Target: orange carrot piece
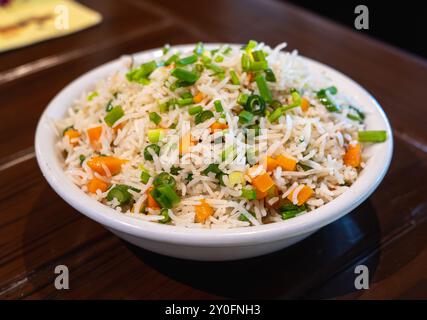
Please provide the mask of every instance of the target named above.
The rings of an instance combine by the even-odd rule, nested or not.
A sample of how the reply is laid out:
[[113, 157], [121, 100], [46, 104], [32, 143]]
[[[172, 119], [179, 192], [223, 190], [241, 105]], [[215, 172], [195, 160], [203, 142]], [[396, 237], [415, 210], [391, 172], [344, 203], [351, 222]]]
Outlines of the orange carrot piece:
[[152, 196], [150, 192], [152, 191], [153, 187], [149, 187], [146, 193], [147, 195], [147, 207], [153, 209], [159, 209], [160, 207], [159, 205]]
[[264, 173], [264, 174], [256, 176], [256, 177], [252, 179], [252, 185], [258, 190], [262, 192], [265, 192], [269, 190], [274, 184], [274, 182], [268, 173]]
[[295, 159], [281, 155], [279, 155], [276, 159], [277, 162], [280, 167], [282, 167], [283, 170], [290, 171], [295, 171], [297, 162]]
[[204, 96], [205, 95], [201, 92], [197, 93], [193, 98], [193, 102], [195, 103], [199, 103], [203, 100]]
[[93, 147], [97, 149], [99, 146], [99, 140], [102, 133], [102, 126], [99, 126], [95, 127], [87, 129], [87, 133], [89, 140], [89, 141]]
[[359, 167], [361, 162], [361, 145], [359, 143], [352, 145], [350, 144], [347, 149], [347, 151], [344, 156], [343, 159], [345, 165], [354, 167], [355, 168]]
[[214, 122], [210, 127], [211, 133], [213, 133], [218, 130], [223, 130], [228, 128], [228, 125], [224, 123], [216, 122]]
[[250, 72], [247, 74], [248, 78], [248, 82], [252, 82], [253, 77], [253, 73]]
[[[299, 192], [297, 196], [298, 204], [300, 206], [304, 204], [312, 195], [315, 192], [311, 188], [305, 185], [304, 185], [302, 189]], [[287, 199], [291, 201], [293, 201], [293, 193], [295, 189], [287, 196]]]
[[93, 170], [98, 173], [102, 175], [106, 175], [106, 173], [103, 167], [104, 164], [109, 170], [111, 174], [111, 175], [115, 175], [121, 171], [121, 165], [128, 161], [127, 160], [121, 159], [111, 156], [96, 156], [98, 157], [94, 157], [87, 161], [88, 166]]
[[276, 169], [279, 164], [276, 159], [273, 158], [269, 156], [267, 156], [266, 161], [266, 165], [267, 171], [272, 171]]
[[72, 129], [68, 129], [64, 134], [66, 136], [68, 136], [70, 143], [72, 146], [76, 146], [80, 143], [77, 141], [71, 141], [71, 140], [79, 137], [80, 135], [80, 133], [76, 130]]
[[204, 223], [208, 217], [214, 214], [214, 209], [208, 204], [206, 202], [203, 198], [200, 205], [196, 205], [195, 208], [195, 221], [199, 223]]
[[304, 98], [301, 98], [301, 110], [304, 112], [308, 111], [309, 105], [310, 105], [308, 100]]
[[102, 180], [97, 178], [90, 179], [87, 185], [88, 191], [91, 193], [96, 193], [97, 190], [102, 190], [100, 191], [105, 192], [108, 188], [108, 183]]

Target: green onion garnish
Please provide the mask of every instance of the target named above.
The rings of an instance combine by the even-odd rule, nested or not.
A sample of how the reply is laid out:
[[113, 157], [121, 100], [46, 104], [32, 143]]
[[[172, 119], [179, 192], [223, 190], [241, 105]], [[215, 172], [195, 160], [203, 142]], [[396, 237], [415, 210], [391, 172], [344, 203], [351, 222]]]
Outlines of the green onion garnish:
[[196, 73], [179, 68], [175, 68], [172, 72], [172, 75], [175, 77], [188, 83], [192, 83], [192, 84], [197, 81], [199, 77]]
[[213, 164], [209, 164], [208, 167], [201, 172], [203, 175], [207, 175], [212, 172], [213, 173], [214, 173], [216, 177], [220, 174], [223, 173], [219, 168], [219, 164], [215, 163], [211, 163]]
[[150, 112], [149, 115], [149, 119], [154, 123], [157, 125], [161, 122], [162, 118], [162, 117], [155, 112]]
[[325, 107], [329, 112], [340, 112], [340, 107], [337, 105], [328, 97], [327, 92], [328, 92], [333, 95], [337, 93], [337, 88], [334, 86], [323, 89], [322, 89], [317, 92], [317, 97], [319, 100]]
[[249, 96], [246, 103], [244, 107], [245, 110], [250, 112], [255, 115], [264, 115], [266, 106], [264, 100], [261, 96], [257, 95], [253, 95]]
[[265, 61], [265, 55], [264, 51], [261, 50], [257, 50], [252, 52], [252, 55], [255, 61]]
[[188, 109], [189, 116], [190, 115], [195, 115], [203, 111], [203, 108], [200, 106], [195, 106]]
[[97, 91], [95, 91], [93, 92], [87, 96], [87, 100], [90, 101], [92, 101], [94, 97], [98, 96], [99, 95]]
[[246, 72], [250, 71], [251, 63], [250, 56], [244, 53], [243, 52], [241, 59], [242, 70]]
[[269, 88], [263, 75], [258, 75], [255, 79], [256, 82], [259, 90], [260, 94], [265, 101], [269, 103], [272, 101], [272, 94]]
[[254, 114], [248, 111], [244, 110], [240, 112], [239, 117], [239, 122], [243, 124], [251, 122], [254, 117]]
[[160, 212], [160, 213], [163, 217], [164, 218], [158, 221], [163, 224], [167, 223], [172, 220], [171, 219], [169, 216], [169, 210], [165, 208], [163, 208]]
[[270, 68], [269, 68], [264, 71], [265, 72], [266, 80], [269, 82], [276, 82], [276, 78], [274, 73], [272, 69]]
[[161, 186], [154, 188], [150, 193], [158, 204], [163, 208], [167, 208], [168, 209], [172, 208], [175, 204], [179, 203], [180, 199], [180, 198], [175, 192], [169, 185], [161, 185]]
[[177, 54], [175, 54], [171, 56], [166, 60], [165, 65], [166, 66], [168, 66], [175, 62], [179, 59], [179, 55]]
[[163, 137], [163, 129], [150, 129], [152, 130], [148, 130], [147, 135], [148, 139], [150, 143], [158, 143]]
[[380, 131], [359, 131], [358, 134], [358, 140], [361, 142], [382, 142], [386, 141], [387, 137], [387, 135], [386, 131], [382, 130]]
[[189, 105], [193, 103], [193, 99], [191, 96], [190, 98], [180, 99], [179, 99], [176, 101], [179, 106], [181, 107]]
[[119, 201], [120, 205], [128, 204], [131, 200], [132, 199], [132, 195], [128, 192], [129, 187], [125, 185], [116, 185], [115, 187], [111, 188], [107, 195], [107, 201], [111, 201], [115, 198]]
[[223, 62], [224, 58], [223, 56], [219, 55], [217, 56], [216, 56], [214, 61], [218, 63]]
[[249, 189], [243, 188], [242, 191], [241, 196], [246, 199], [249, 200], [255, 200], [256, 198], [256, 191], [253, 189]]
[[291, 204], [288, 204], [281, 206], [279, 210], [282, 216], [282, 219], [285, 220], [295, 217], [298, 214], [307, 210], [307, 206], [305, 204], [300, 206], [295, 205]]
[[241, 105], [242, 106], [246, 105], [247, 101], [249, 97], [249, 95], [241, 93], [242, 94], [239, 94], [237, 101], [237, 103]]
[[234, 85], [240, 85], [240, 82], [238, 77], [236, 73], [232, 68], [230, 71], [231, 83]]
[[157, 68], [157, 64], [154, 60], [143, 64], [141, 64], [139, 68], [136, 68], [130, 71], [126, 74], [126, 78], [131, 82], [135, 82], [143, 84], [147, 84], [148, 79], [147, 79], [150, 74]]
[[80, 164], [81, 166], [83, 162], [84, 162], [86, 158], [85, 156], [81, 154], [82, 155], [79, 155]]
[[171, 188], [175, 188], [176, 184], [176, 181], [174, 177], [168, 173], [166, 172], [161, 172], [155, 177], [153, 181], [153, 185], [156, 187], [163, 185], [167, 185], [171, 187]]
[[282, 108], [280, 107], [276, 109], [268, 116], [268, 120], [272, 123], [281, 117], [283, 112], [282, 113]]
[[150, 176], [151, 177], [149, 173], [147, 171], [143, 170], [141, 173], [140, 178], [141, 182], [145, 184], [147, 184], [149, 180]]
[[150, 144], [149, 146], [145, 147], [143, 154], [144, 154], [144, 159], [147, 160], [151, 161], [154, 159], [149, 151], [149, 150], [153, 151], [155, 154], [159, 155], [160, 153], [160, 147], [158, 145], [154, 144]]
[[252, 61], [250, 65], [250, 71], [254, 71], [254, 72], [258, 71], [262, 71], [267, 69], [268, 68], [268, 64], [267, 61]]
[[218, 112], [223, 112], [224, 110], [222, 104], [220, 100], [215, 100], [214, 103], [215, 110]]
[[177, 167], [173, 165], [170, 169], [170, 174], [174, 175], [176, 175], [174, 176], [179, 175], [179, 172], [183, 169], [179, 167]]
[[158, 105], [159, 107], [159, 111], [163, 113], [169, 111], [169, 106], [168, 102], [163, 102], [165, 103], [162, 103]]
[[213, 112], [209, 110], [206, 110], [199, 113], [195, 116], [195, 123], [196, 125], [202, 123], [207, 120], [214, 117], [214, 116]]
[[198, 59], [197, 55], [193, 55], [186, 57], [182, 58], [176, 62], [178, 63], [176, 64], [183, 65], [187, 65], [192, 64], [198, 60]]
[[109, 126], [112, 127], [117, 120], [124, 116], [124, 112], [121, 106], [116, 106], [110, 110], [104, 118], [105, 123]]
[[193, 94], [192, 96], [191, 92], [183, 92], [185, 93], [181, 94], [181, 98], [185, 99], [189, 98], [193, 98]]

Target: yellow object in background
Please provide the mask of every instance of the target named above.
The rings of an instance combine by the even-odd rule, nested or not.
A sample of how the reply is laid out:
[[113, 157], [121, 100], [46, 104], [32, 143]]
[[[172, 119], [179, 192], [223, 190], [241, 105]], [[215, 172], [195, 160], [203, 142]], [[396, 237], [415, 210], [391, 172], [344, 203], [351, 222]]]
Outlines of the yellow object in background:
[[9, 50], [21, 47], [52, 38], [59, 37], [68, 34], [73, 33], [100, 23], [102, 17], [99, 13], [71, 0], [12, 0], [9, 4], [0, 7], [0, 52]]

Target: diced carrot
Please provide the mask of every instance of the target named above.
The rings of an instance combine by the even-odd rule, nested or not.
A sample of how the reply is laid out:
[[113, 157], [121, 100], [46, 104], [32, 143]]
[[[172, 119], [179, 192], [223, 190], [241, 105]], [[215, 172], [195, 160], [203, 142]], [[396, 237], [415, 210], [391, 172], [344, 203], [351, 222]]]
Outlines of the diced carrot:
[[94, 157], [87, 161], [88, 166], [93, 170], [102, 175], [106, 175], [106, 173], [103, 167], [104, 164], [107, 167], [111, 174], [112, 175], [119, 173], [121, 169], [121, 165], [128, 161], [127, 160], [121, 159], [111, 156], [96, 156], [98, 157]]
[[[298, 204], [300, 206], [304, 204], [312, 195], [314, 191], [309, 187], [305, 185], [304, 185], [302, 189], [299, 192], [297, 196]], [[286, 198], [292, 202], [294, 189]]]
[[305, 98], [301, 98], [301, 109], [304, 113], [305, 112], [308, 110], [309, 106], [310, 105], [308, 100]]
[[277, 162], [280, 167], [282, 167], [283, 170], [290, 171], [295, 171], [297, 162], [295, 159], [281, 155], [279, 155], [276, 159]]
[[274, 182], [268, 173], [264, 173], [264, 174], [259, 175], [252, 179], [252, 185], [258, 190], [262, 192], [265, 192], [269, 190], [274, 184]]
[[267, 192], [262, 192], [257, 189], [255, 189], [256, 193], [256, 199], [259, 200], [265, 198], [267, 196]]
[[96, 193], [97, 190], [102, 190], [100, 191], [105, 192], [108, 188], [108, 183], [102, 180], [97, 178], [90, 179], [87, 185], [88, 191], [91, 193]]
[[125, 124], [125, 120], [124, 122], [122, 122], [117, 125], [113, 127], [114, 132], [117, 133], [118, 131], [119, 130], [123, 128]]
[[197, 93], [193, 98], [193, 102], [195, 103], [199, 103], [203, 100], [204, 96], [205, 95], [201, 92]]
[[70, 141], [73, 139], [79, 138], [80, 134], [77, 130], [72, 129], [68, 129], [64, 134], [64, 136], [68, 136], [70, 143], [72, 146], [76, 146], [80, 143], [77, 141]]
[[179, 154], [182, 155], [187, 153], [190, 151], [190, 147], [195, 145], [195, 142], [192, 140], [191, 135], [190, 133], [186, 133], [180, 140], [179, 145]]
[[146, 193], [147, 195], [147, 207], [153, 209], [159, 209], [160, 207], [159, 205], [152, 196], [150, 192], [152, 191], [153, 187], [149, 187]]
[[218, 130], [223, 130], [228, 128], [228, 125], [224, 123], [216, 122], [214, 122], [210, 127], [211, 133], [213, 133]]
[[99, 140], [102, 133], [102, 126], [96, 126], [98, 127], [94, 127], [87, 129], [87, 133], [88, 135], [89, 141], [91, 144], [95, 149], [99, 149], [100, 145]]
[[267, 156], [266, 159], [266, 165], [267, 171], [272, 171], [276, 169], [279, 164], [276, 159], [273, 158], [269, 156]]
[[356, 168], [360, 166], [361, 160], [361, 144], [357, 143], [353, 145], [350, 144], [347, 149], [347, 151], [344, 156], [343, 159], [345, 165], [350, 166]]
[[199, 223], [204, 223], [208, 217], [214, 214], [214, 209], [208, 204], [206, 202], [203, 198], [200, 205], [196, 205], [195, 208], [195, 221]]

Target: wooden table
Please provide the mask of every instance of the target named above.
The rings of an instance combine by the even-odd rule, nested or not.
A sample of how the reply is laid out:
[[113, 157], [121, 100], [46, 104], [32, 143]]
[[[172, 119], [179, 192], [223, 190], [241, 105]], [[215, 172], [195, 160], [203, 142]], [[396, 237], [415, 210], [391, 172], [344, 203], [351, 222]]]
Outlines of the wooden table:
[[[327, 298], [350, 299], [427, 298], [427, 128], [425, 99], [427, 79], [427, 62], [364, 36], [362, 32], [346, 29], [286, 3], [256, 0], [222, 1], [155, 1], [122, 0], [118, 1], [81, 1], [103, 14], [104, 20], [100, 25], [75, 34], [6, 53], [0, 54], [0, 286], [0, 299], [80, 298], [172, 299], [253, 298]], [[290, 49], [297, 48], [303, 54], [337, 68], [361, 84], [377, 98], [387, 114], [394, 128], [395, 152], [389, 172], [376, 192], [356, 210], [321, 230], [297, 245], [274, 254], [245, 261], [214, 263], [183, 261], [162, 256], [137, 248], [121, 240], [99, 225], [73, 210], [49, 187], [39, 170], [34, 156], [33, 139], [38, 118], [49, 101], [74, 78], [96, 66], [125, 54], [169, 44], [192, 43], [198, 41], [243, 43], [252, 38], [265, 41], [272, 46], [287, 40]], [[54, 267], [61, 264], [70, 268], [70, 290], [57, 291], [54, 286]], [[370, 290], [354, 289], [355, 265], [366, 264], [370, 270]]]

